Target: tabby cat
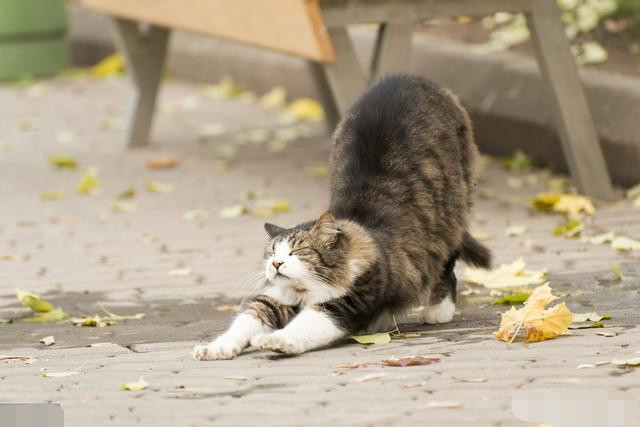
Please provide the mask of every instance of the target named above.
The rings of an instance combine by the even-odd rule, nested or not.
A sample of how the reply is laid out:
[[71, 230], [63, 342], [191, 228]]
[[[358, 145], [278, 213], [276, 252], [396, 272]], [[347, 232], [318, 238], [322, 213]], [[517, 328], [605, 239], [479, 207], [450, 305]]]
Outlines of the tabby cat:
[[316, 220], [288, 228], [265, 224], [269, 240], [264, 253], [264, 285], [262, 293], [243, 307], [227, 331], [210, 343], [195, 347], [194, 354], [198, 360], [231, 359], [248, 346], [290, 354], [297, 354], [328, 345], [352, 334], [390, 329], [393, 317], [413, 306], [424, 306], [423, 318], [426, 323], [444, 323], [452, 320], [456, 295], [455, 261], [459, 258], [478, 267], [490, 267], [490, 252], [468, 234], [477, 147], [474, 142], [469, 117], [455, 96], [427, 79], [405, 75], [392, 75], [384, 78], [365, 92], [355, 103], [335, 130], [330, 158], [330, 208]]

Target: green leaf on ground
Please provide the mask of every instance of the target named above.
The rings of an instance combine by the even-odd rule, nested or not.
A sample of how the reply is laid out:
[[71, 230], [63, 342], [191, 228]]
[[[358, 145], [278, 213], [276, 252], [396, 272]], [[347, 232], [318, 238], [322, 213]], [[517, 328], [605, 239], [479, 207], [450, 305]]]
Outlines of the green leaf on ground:
[[122, 383], [119, 388], [124, 391], [138, 391], [143, 390], [147, 388], [149, 384], [142, 378], [141, 376], [137, 382], [126, 383]]
[[367, 345], [374, 344], [387, 344], [391, 342], [391, 337], [389, 333], [385, 332], [383, 333], [378, 333], [366, 335], [356, 335], [349, 337], [352, 339], [361, 344]]
[[84, 195], [91, 195], [95, 194], [99, 191], [100, 185], [100, 180], [98, 176], [98, 168], [88, 168], [83, 174], [79, 183], [77, 187], [77, 192]]
[[604, 327], [604, 323], [597, 321], [599, 322], [591, 322], [573, 323], [567, 328], [571, 329], [583, 329], [596, 328], [600, 328]]
[[23, 306], [29, 307], [33, 311], [37, 313], [44, 313], [52, 311], [54, 308], [51, 303], [47, 301], [42, 299], [39, 295], [26, 291], [16, 289], [16, 294], [17, 298]]
[[503, 159], [501, 163], [503, 168], [509, 171], [522, 171], [531, 169], [532, 163], [531, 158], [524, 152], [521, 150], [516, 150], [512, 155]]
[[58, 168], [63, 169], [76, 169], [78, 165], [77, 161], [73, 158], [69, 156], [61, 155], [52, 155], [49, 159], [50, 164]]
[[20, 319], [24, 322], [29, 323], [46, 323], [54, 321], [58, 321], [64, 319], [69, 315], [65, 311], [60, 308], [56, 308], [52, 310], [45, 313], [36, 313], [36, 316]]
[[531, 294], [530, 292], [521, 292], [517, 293], [498, 298], [497, 298], [491, 303], [495, 305], [500, 304], [512, 305], [524, 303]]

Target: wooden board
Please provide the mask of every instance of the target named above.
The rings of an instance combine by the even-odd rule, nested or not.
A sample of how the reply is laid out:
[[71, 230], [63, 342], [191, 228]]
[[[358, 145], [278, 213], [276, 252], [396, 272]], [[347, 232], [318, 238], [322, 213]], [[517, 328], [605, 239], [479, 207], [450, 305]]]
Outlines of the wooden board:
[[331, 63], [335, 61], [335, 55], [323, 21], [319, 6], [316, 0], [124, 0], [80, 0], [80, 4], [89, 9], [109, 15], [135, 20], [148, 22], [159, 26], [188, 31], [204, 35], [219, 37], [247, 44], [297, 55], [318, 61]]

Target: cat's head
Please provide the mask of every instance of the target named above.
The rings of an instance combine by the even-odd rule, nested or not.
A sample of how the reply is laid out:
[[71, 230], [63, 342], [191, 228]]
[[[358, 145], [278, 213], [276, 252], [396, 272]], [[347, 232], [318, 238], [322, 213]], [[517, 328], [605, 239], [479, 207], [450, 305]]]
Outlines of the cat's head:
[[268, 291], [277, 295], [290, 304], [297, 303], [316, 303], [326, 301], [344, 294], [344, 288], [347, 284], [343, 281], [348, 268], [346, 236], [341, 231], [336, 220], [331, 213], [326, 212], [315, 221], [308, 222], [289, 229], [266, 223], [265, 227], [269, 240], [265, 248], [264, 259], [264, 272]]

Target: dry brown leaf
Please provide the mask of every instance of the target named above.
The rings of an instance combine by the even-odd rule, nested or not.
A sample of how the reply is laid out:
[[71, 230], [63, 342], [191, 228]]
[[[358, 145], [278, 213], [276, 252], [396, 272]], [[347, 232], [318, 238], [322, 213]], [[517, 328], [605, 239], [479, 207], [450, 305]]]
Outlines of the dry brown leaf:
[[46, 336], [39, 340], [40, 343], [45, 345], [46, 346], [50, 346], [54, 344], [55, 344], [55, 338], [52, 336]]
[[514, 307], [502, 314], [502, 320], [498, 331], [493, 333], [497, 338], [506, 342], [512, 342], [520, 330], [525, 329], [525, 342], [535, 342], [554, 338], [559, 335], [565, 335], [570, 333], [568, 328], [572, 321], [572, 314], [564, 302], [549, 309], [544, 309], [548, 304], [558, 298], [551, 293], [551, 289], [547, 283], [535, 289], [522, 308], [518, 310]]
[[175, 156], [166, 155], [164, 156], [156, 156], [148, 159], [146, 164], [147, 168], [154, 169], [166, 169], [173, 168], [179, 165], [180, 159]]
[[427, 365], [439, 362], [441, 358], [436, 357], [410, 356], [405, 356], [407, 357], [397, 358], [395, 357], [390, 359], [382, 360], [382, 364], [386, 366], [401, 367], [414, 366]]

